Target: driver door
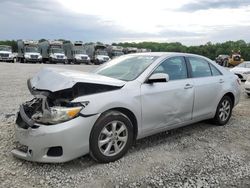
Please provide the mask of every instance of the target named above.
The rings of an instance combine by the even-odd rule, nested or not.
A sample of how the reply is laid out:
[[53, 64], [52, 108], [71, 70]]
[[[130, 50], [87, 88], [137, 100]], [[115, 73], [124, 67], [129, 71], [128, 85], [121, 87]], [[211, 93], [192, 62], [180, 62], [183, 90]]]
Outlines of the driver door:
[[165, 73], [169, 75], [169, 81], [167, 82], [143, 83], [141, 86], [141, 94], [142, 116], [142, 128], [144, 133], [147, 134], [147, 132], [154, 132], [158, 129], [160, 129], [187, 121], [191, 120], [192, 116], [192, 112], [194, 99], [194, 89], [192, 80], [188, 78], [188, 73], [186, 63], [184, 57], [173, 57], [168, 59], [163, 62], [155, 69], [151, 75], [155, 73]]

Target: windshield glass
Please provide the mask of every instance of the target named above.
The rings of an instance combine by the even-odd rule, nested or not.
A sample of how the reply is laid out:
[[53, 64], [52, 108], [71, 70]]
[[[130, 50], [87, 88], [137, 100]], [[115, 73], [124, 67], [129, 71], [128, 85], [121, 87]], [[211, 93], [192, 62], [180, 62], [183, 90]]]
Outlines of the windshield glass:
[[96, 55], [106, 55], [107, 56], [108, 55], [106, 51], [101, 50], [97, 50], [96, 53]]
[[36, 47], [26, 47], [26, 52], [38, 52], [38, 48]]
[[0, 51], [7, 51], [11, 52], [11, 47], [5, 46], [0, 46]]
[[119, 57], [105, 64], [95, 71], [95, 73], [109, 77], [118, 79], [126, 81], [130, 81], [135, 79], [153, 62], [159, 57], [155, 56], [136, 56], [128, 55], [130, 56], [125, 56]]
[[51, 51], [51, 53], [64, 53], [63, 49], [59, 48], [52, 48]]
[[112, 55], [115, 56], [119, 56], [124, 55], [124, 53], [119, 51], [116, 51], [112, 52]]
[[75, 54], [86, 54], [86, 50], [75, 50]]

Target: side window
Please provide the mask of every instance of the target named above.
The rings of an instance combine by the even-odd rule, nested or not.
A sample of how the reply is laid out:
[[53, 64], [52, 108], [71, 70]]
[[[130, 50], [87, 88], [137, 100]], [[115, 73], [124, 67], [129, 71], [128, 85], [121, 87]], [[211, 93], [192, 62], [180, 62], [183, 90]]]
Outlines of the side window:
[[155, 69], [153, 73], [165, 73], [169, 75], [169, 79], [172, 80], [186, 79], [188, 77], [187, 74], [187, 69], [185, 61], [183, 57], [173, 57], [166, 60], [162, 63]]
[[204, 77], [212, 76], [211, 70], [208, 62], [205, 60], [201, 58], [193, 57], [188, 57], [192, 70], [192, 76], [193, 78]]
[[219, 76], [223, 74], [216, 68], [216, 67], [211, 64], [210, 65], [210, 66], [212, 73], [213, 76]]

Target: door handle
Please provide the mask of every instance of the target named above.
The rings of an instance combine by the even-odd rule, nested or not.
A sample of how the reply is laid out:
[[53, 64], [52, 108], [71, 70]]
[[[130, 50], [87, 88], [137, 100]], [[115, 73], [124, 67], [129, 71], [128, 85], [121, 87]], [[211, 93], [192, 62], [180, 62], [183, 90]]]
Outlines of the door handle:
[[220, 78], [219, 83], [224, 83], [224, 81], [225, 80], [221, 79]]
[[184, 88], [184, 89], [188, 89], [193, 88], [193, 85], [189, 84], [186, 84]]

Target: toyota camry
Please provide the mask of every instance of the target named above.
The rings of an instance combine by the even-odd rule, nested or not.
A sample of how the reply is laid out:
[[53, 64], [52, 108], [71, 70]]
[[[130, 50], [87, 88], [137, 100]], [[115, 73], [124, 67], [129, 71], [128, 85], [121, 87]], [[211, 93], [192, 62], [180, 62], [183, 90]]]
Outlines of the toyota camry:
[[233, 107], [239, 102], [240, 94], [240, 81], [237, 76], [205, 57], [191, 54], [177, 53], [167, 53], [154, 52], [124, 55], [104, 64], [95, 71], [90, 73], [54, 68], [47, 68], [43, 69], [27, 81], [28, 89], [35, 98], [22, 104], [17, 115], [15, 130], [18, 145], [12, 152], [14, 156], [27, 160], [47, 163], [68, 161], [89, 153], [97, 162], [112, 162], [124, 156], [134, 142], [144, 137], [204, 120], [210, 119], [217, 125], [225, 125], [230, 119]]

